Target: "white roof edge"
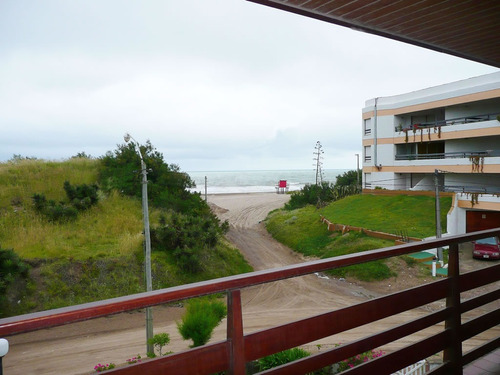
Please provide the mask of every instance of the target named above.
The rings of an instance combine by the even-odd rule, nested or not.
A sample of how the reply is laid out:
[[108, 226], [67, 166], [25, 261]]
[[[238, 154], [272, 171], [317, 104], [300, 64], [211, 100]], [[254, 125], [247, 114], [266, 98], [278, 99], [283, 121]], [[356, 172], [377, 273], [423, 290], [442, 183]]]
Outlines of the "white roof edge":
[[[406, 106], [419, 104], [456, 97], [464, 95], [488, 91], [496, 89], [500, 89], [500, 71], [492, 73], [444, 84], [415, 91], [397, 95], [377, 98], [377, 109], [393, 109]], [[365, 107], [362, 112], [367, 112], [373, 110], [375, 105], [375, 98], [365, 101]]]

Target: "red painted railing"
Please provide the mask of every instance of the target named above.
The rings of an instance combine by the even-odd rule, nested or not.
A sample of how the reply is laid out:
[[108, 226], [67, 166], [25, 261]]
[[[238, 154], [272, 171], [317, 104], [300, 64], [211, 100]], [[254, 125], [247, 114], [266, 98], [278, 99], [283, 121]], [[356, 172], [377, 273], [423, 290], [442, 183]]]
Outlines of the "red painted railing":
[[[445, 328], [419, 341], [349, 370], [349, 374], [389, 374], [442, 351], [444, 355], [443, 365], [433, 370], [433, 374], [461, 374], [463, 366], [500, 346], [500, 336], [466, 353], [462, 354], [462, 342], [500, 324], [500, 307], [464, 323], [460, 322], [462, 314], [476, 308], [500, 300], [500, 289], [461, 302], [460, 293], [492, 283], [500, 281], [500, 264], [464, 274], [459, 273], [458, 246], [462, 243], [485, 237], [500, 236], [500, 228], [469, 234], [369, 251], [357, 254], [307, 262], [290, 266], [250, 273], [85, 304], [15, 317], [0, 319], [0, 337], [80, 321], [214, 293], [227, 293], [228, 301], [227, 336], [226, 340], [156, 359], [108, 371], [114, 374], [212, 374], [223, 371], [229, 374], [245, 374], [245, 364], [250, 361], [329, 336], [442, 299], [446, 299], [446, 306], [442, 309], [408, 322], [358, 340], [261, 373], [264, 374], [304, 374], [361, 353], [381, 346], [445, 321]], [[448, 278], [344, 308], [248, 334], [244, 333], [242, 316], [241, 289], [251, 286], [295, 277], [360, 263], [402, 255], [449, 245], [449, 259]]]

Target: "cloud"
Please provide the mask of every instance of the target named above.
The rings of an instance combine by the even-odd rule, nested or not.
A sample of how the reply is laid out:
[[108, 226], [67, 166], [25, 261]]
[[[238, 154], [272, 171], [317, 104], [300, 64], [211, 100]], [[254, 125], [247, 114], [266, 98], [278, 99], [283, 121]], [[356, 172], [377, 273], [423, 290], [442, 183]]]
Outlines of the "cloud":
[[378, 96], [393, 95], [495, 71], [490, 67], [244, 1], [224, 0], [186, 0], [181, 2], [117, 0], [103, 2], [48, 0], [42, 3], [30, 0], [4, 0], [0, 5], [0, 121], [3, 132], [0, 142], [0, 161], [8, 160], [15, 154], [51, 159], [67, 158], [81, 151], [99, 157], [123, 141], [122, 135], [128, 131], [140, 142], [151, 141], [168, 161], [179, 164], [183, 170], [200, 170], [309, 168], [315, 141], [320, 140], [325, 148], [325, 168], [355, 167], [355, 154], [361, 151], [361, 110], [366, 100]]

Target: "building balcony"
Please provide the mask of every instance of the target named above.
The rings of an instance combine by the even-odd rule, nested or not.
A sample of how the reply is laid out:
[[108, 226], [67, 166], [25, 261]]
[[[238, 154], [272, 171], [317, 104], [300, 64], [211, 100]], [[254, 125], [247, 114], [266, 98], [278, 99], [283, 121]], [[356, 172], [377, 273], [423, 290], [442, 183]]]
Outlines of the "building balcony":
[[489, 114], [484, 114], [453, 118], [428, 122], [417, 123], [406, 126], [403, 125], [395, 127], [395, 132], [408, 131], [414, 131], [422, 129], [437, 128], [466, 124], [476, 123], [490, 121], [494, 120], [498, 120], [500, 113], [491, 113]]
[[440, 159], [467, 159], [469, 160], [478, 158], [493, 157], [500, 157], [500, 150], [489, 150], [485, 151], [479, 151], [457, 152], [431, 153], [425, 154], [395, 154], [395, 161], [404, 160], [417, 160]]

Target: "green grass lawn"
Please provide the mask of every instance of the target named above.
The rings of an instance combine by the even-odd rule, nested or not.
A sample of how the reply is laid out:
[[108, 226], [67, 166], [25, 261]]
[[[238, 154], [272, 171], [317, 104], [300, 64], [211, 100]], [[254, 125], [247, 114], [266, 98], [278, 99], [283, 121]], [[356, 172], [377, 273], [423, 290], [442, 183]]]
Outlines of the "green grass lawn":
[[[395, 196], [380, 196], [365, 194], [351, 196], [335, 202], [319, 211], [331, 222], [361, 227], [368, 229], [394, 234], [404, 231], [411, 237], [423, 238], [435, 235], [435, 201], [434, 197], [401, 195]], [[441, 226], [446, 230], [446, 216], [451, 206], [451, 197], [444, 197], [440, 199], [441, 205]]]
[[[276, 210], [269, 215], [266, 221], [266, 227], [273, 237], [293, 249], [305, 255], [326, 258], [391, 246], [395, 242], [369, 237], [360, 233], [352, 232], [342, 235], [338, 232], [328, 232], [326, 224], [319, 222], [322, 215], [332, 222], [355, 226], [395, 234], [403, 230], [410, 236], [423, 238], [435, 234], [435, 226], [434, 213], [435, 205], [433, 197], [397, 196], [393, 197], [366, 195], [355, 195], [334, 202], [319, 210], [312, 206], [290, 211], [284, 210]], [[383, 279], [394, 275], [385, 261], [377, 261], [332, 271], [333, 274], [340, 276], [352, 276], [366, 281]], [[451, 198], [441, 198], [442, 227], [446, 229], [446, 214], [451, 204]]]

